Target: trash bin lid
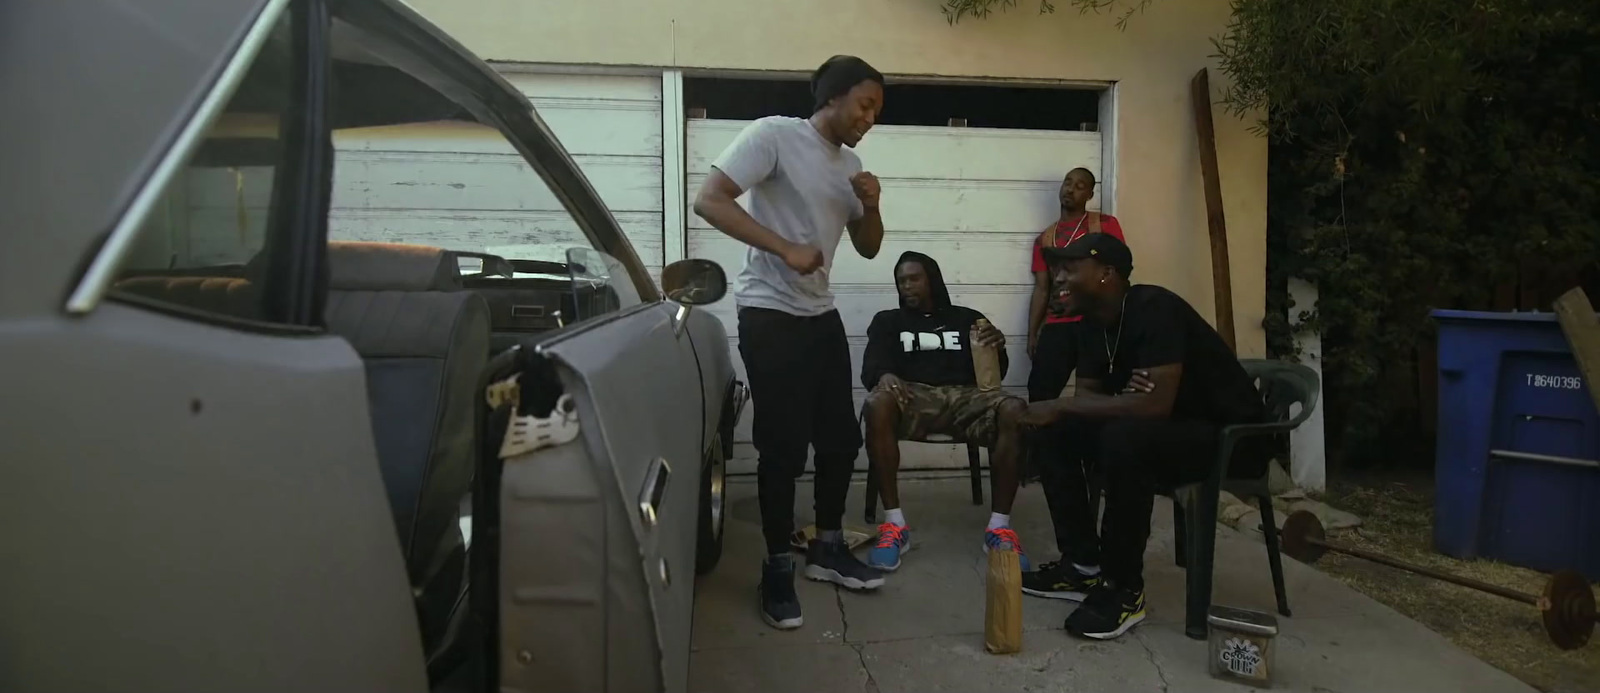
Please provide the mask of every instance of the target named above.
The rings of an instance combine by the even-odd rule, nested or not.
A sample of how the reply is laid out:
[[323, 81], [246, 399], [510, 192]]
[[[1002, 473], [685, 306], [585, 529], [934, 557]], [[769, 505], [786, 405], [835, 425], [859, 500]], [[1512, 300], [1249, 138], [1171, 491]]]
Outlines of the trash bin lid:
[[1436, 320], [1479, 321], [1522, 322], [1556, 322], [1557, 318], [1553, 312], [1541, 311], [1474, 311], [1438, 309], [1430, 311], [1430, 316]]

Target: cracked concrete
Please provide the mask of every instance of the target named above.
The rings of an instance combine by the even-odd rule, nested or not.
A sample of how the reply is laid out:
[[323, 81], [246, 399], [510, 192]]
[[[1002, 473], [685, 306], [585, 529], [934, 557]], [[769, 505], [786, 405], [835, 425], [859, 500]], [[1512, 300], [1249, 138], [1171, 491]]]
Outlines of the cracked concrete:
[[844, 601], [844, 590], [839, 586], [833, 587], [843, 627], [841, 638], [844, 643], [855, 651], [859, 659], [861, 668], [866, 676], [866, 690], [870, 693], [879, 693], [879, 688], [866, 659], [863, 644], [854, 642], [849, 638], [850, 624]]
[[[796, 583], [807, 621], [797, 631], [779, 632], [764, 625], [757, 615], [756, 584], [762, 547], [754, 485], [737, 480], [730, 484], [725, 555], [717, 570], [698, 580], [690, 691], [694, 693], [796, 692], [907, 693], [994, 691], [1100, 691], [1233, 692], [1251, 689], [1209, 676], [1207, 643], [1183, 636], [1183, 571], [1174, 565], [1169, 503], [1158, 502], [1152, 538], [1146, 556], [1148, 619], [1120, 639], [1104, 642], [1073, 639], [1060, 628], [1073, 603], [1024, 598], [1024, 651], [999, 657], [983, 651], [984, 572], [980, 541], [989, 508], [971, 505], [965, 478], [943, 480], [901, 482], [915, 547], [881, 590], [861, 594], [802, 579]], [[1274, 690], [1305, 691], [1387, 690], [1514, 693], [1533, 689], [1468, 655], [1424, 627], [1298, 563], [1286, 561], [1287, 585], [1294, 618], [1279, 617]], [[1271, 612], [1274, 604], [1263, 546], [1224, 528], [1218, 535], [1215, 603]], [[1037, 485], [1023, 490], [1012, 518], [1034, 560], [1054, 559], [1047, 514]], [[848, 507], [847, 524], [861, 525], [863, 485], [855, 484]], [[810, 521], [811, 491], [805, 484], [796, 496], [800, 521]]]
[[1156, 652], [1142, 634], [1136, 629], [1130, 633], [1145, 649], [1150, 663], [1155, 669], [1161, 681], [1160, 690], [1165, 693], [1169, 690], [1170, 683], [1163, 667]]

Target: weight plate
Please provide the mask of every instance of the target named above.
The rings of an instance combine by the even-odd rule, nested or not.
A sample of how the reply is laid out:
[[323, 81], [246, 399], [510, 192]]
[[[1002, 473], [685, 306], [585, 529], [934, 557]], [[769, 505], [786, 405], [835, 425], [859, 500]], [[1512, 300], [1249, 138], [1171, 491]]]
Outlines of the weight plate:
[[1595, 625], [1596, 605], [1593, 592], [1587, 580], [1575, 571], [1566, 570], [1555, 573], [1547, 583], [1537, 603], [1548, 636], [1560, 649], [1569, 650], [1583, 647], [1589, 640]]
[[1281, 549], [1284, 554], [1300, 562], [1309, 564], [1315, 562], [1326, 552], [1326, 548], [1318, 542], [1325, 541], [1325, 532], [1321, 522], [1315, 514], [1303, 510], [1294, 512], [1287, 517], [1280, 532]]

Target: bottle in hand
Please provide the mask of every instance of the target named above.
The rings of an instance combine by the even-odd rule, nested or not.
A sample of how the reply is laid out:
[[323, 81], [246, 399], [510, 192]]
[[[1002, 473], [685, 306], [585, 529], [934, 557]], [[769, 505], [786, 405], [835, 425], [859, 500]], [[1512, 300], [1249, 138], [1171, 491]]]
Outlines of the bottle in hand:
[[999, 363], [998, 346], [984, 346], [977, 339], [981, 329], [988, 327], [989, 323], [986, 319], [979, 319], [975, 323], [970, 336], [971, 351], [976, 378], [976, 385], [980, 390], [989, 391], [999, 389], [1001, 385], [1001, 379]]

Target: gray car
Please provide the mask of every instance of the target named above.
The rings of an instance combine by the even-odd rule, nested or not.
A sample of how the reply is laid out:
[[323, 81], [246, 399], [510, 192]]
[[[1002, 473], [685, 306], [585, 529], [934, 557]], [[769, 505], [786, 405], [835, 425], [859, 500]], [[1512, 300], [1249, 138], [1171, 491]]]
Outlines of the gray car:
[[697, 307], [723, 298], [727, 275], [703, 259], [647, 265], [588, 180], [521, 91], [398, 0], [23, 0], [0, 4], [0, 99], [10, 115], [0, 141], [0, 504], [0, 691], [383, 691], [680, 691], [685, 689], [695, 575], [713, 569], [721, 552], [723, 465], [747, 392], [735, 378], [722, 323]]

